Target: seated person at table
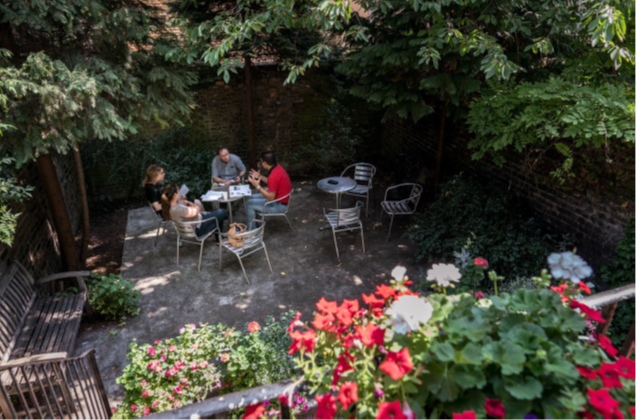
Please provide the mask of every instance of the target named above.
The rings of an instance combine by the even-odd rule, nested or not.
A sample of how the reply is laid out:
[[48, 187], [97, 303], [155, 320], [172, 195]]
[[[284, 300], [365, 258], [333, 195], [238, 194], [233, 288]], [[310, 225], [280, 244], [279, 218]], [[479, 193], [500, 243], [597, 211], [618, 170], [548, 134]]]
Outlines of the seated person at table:
[[[283, 167], [277, 164], [275, 156], [270, 150], [262, 154], [260, 158], [260, 164], [264, 169], [269, 171], [269, 176], [265, 176], [261, 175], [260, 171], [250, 170], [249, 182], [260, 192], [249, 197], [246, 207], [248, 229], [250, 228], [250, 224], [256, 217], [256, 211], [262, 212], [264, 204], [269, 201], [276, 200], [287, 195], [291, 192], [292, 188], [291, 182], [289, 176]], [[289, 201], [289, 197], [267, 206], [265, 213], [279, 213], [284, 212]], [[267, 184], [267, 188], [262, 188], [260, 182]]]
[[241, 159], [236, 155], [230, 153], [227, 147], [223, 146], [220, 146], [217, 151], [217, 155], [212, 162], [212, 182], [213, 188], [217, 187], [222, 183], [226, 185], [239, 184], [242, 176], [246, 173], [246, 168]]
[[[168, 213], [169, 219], [176, 222], [187, 222], [204, 220], [214, 216], [216, 220], [212, 219], [195, 225], [195, 232], [197, 236], [201, 237], [214, 230], [217, 226], [217, 220], [219, 225], [219, 230], [223, 232], [223, 223], [228, 217], [226, 210], [220, 209], [213, 212], [203, 212], [198, 205], [187, 200], [183, 197], [179, 197], [179, 190], [176, 184], [171, 183], [166, 185], [163, 194], [165, 196], [164, 207], [164, 212]], [[218, 243], [218, 234], [216, 238]]]
[[158, 215], [162, 214], [161, 196], [164, 188], [162, 184], [165, 177], [164, 169], [160, 165], [153, 164], [148, 167], [146, 173], [146, 177], [143, 182], [144, 189], [147, 200]]

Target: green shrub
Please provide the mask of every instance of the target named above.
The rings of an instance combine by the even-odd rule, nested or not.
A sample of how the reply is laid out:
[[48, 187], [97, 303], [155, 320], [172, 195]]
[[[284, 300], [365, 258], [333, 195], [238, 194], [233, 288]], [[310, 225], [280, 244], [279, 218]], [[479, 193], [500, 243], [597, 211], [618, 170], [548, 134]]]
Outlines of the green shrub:
[[124, 320], [128, 317], [138, 315], [140, 310], [139, 306], [140, 302], [140, 292], [134, 289], [134, 284], [131, 280], [124, 279], [119, 275], [111, 274], [106, 276], [102, 275], [93, 274], [86, 280], [89, 298], [89, 302], [94, 309], [108, 320], [113, 320], [117, 321]]
[[[606, 283], [609, 288], [615, 288], [627, 284], [633, 284], [636, 270], [635, 255], [635, 223], [633, 217], [627, 225], [625, 237], [618, 245], [615, 251], [615, 257], [606, 265], [601, 268], [601, 278]], [[634, 299], [619, 303], [610, 327], [609, 334], [612, 341], [615, 345], [621, 345], [627, 334], [630, 326], [634, 320], [635, 306]]]
[[289, 312], [278, 321], [270, 316], [262, 327], [255, 322], [248, 324], [244, 333], [220, 324], [214, 326], [203, 324], [197, 328], [192, 323], [182, 328], [178, 336], [162, 341], [155, 341], [153, 345], [132, 343], [127, 358], [131, 362], [124, 370], [117, 382], [125, 387], [125, 399], [112, 418], [133, 418], [177, 408], [202, 400], [214, 394], [223, 394], [277, 382], [292, 377], [294, 373], [292, 358], [287, 353], [291, 340], [286, 329], [296, 312]]
[[442, 186], [440, 196], [423, 214], [419, 215], [409, 229], [407, 234], [417, 245], [416, 258], [420, 261], [430, 262], [434, 261], [453, 262], [456, 255], [465, 250], [469, 255], [482, 257], [488, 260], [491, 269], [508, 274], [508, 278], [527, 276], [538, 271], [544, 266], [549, 250], [559, 251], [570, 245], [568, 239], [559, 244], [555, 242], [555, 237], [543, 233], [535, 219], [526, 216], [516, 196], [492, 185], [485, 185], [461, 174]]

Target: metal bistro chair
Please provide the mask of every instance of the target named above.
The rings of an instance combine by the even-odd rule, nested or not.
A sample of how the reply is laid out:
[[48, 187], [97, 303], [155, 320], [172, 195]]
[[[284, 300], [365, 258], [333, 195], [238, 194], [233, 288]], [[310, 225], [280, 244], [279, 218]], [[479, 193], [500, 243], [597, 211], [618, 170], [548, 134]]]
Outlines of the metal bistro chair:
[[361, 234], [363, 253], [366, 253], [365, 249], [363, 229], [362, 223], [360, 219], [360, 215], [361, 209], [364, 204], [360, 201], [358, 201], [355, 207], [346, 209], [331, 209], [327, 210], [323, 208], [324, 215], [332, 229], [337, 256], [339, 260], [339, 252], [336, 237], [336, 232], [351, 231], [359, 229]]
[[[260, 220], [265, 221], [265, 217], [280, 216], [285, 217], [293, 232], [294, 231], [294, 227], [291, 222], [288, 216], [289, 207], [291, 200], [291, 196], [295, 190], [293, 189], [286, 195], [277, 199], [266, 202], [263, 206], [262, 211], [260, 211], [261, 215]], [[268, 205], [270, 205], [275, 202], [279, 202], [288, 197], [290, 199], [286, 206], [285, 211], [281, 213], [266, 213], [265, 211]]]
[[[273, 273], [271, 263], [263, 239], [265, 224], [265, 222], [260, 220], [254, 220], [251, 223], [248, 231], [236, 234], [222, 233], [220, 235], [221, 246], [219, 248], [219, 270], [222, 271], [222, 252], [224, 248], [233, 253], [238, 259], [248, 285], [250, 285], [249, 279], [247, 275], [243, 264], [242, 259], [251, 254], [262, 249], [264, 250], [271, 274]], [[236, 247], [230, 244], [228, 238], [230, 237], [238, 239], [242, 238], [243, 243], [241, 247]], [[256, 227], [258, 223], [260, 226]]]
[[343, 194], [346, 195], [350, 195], [352, 196], [366, 198], [366, 217], [368, 217], [368, 213], [370, 193], [372, 188], [372, 179], [376, 172], [376, 168], [372, 165], [367, 163], [357, 163], [349, 166], [342, 172], [341, 177], [344, 177], [348, 170], [355, 167], [353, 179], [357, 182], [356, 188]]
[[[179, 245], [180, 241], [193, 244], [200, 245], [200, 251], [198, 267], [198, 271], [200, 271], [204, 242], [214, 233], [220, 233], [218, 220], [214, 217], [210, 217], [199, 221], [178, 222], [174, 221], [173, 222], [177, 232], [177, 265], [179, 265], [179, 258], [180, 254]], [[196, 227], [200, 224], [213, 219], [216, 221], [216, 228], [203, 236], [199, 237], [196, 233]]]
[[159, 214], [157, 214], [153, 206], [152, 207], [152, 203], [148, 202], [150, 208], [157, 221], [158, 225], [157, 233], [155, 239], [155, 243], [154, 245], [156, 248], [158, 239], [161, 231], [162, 236], [167, 231], [167, 227], [171, 221], [169, 220], [164, 220], [162, 216]]
[[[387, 237], [387, 242], [389, 239], [393, 222], [394, 216], [399, 215], [412, 215], [416, 211], [423, 189], [421, 185], [414, 183], [405, 183], [387, 188], [384, 200], [381, 204], [382, 208], [380, 219], [381, 220], [385, 211], [391, 218], [389, 230]], [[390, 190], [398, 188], [406, 187], [411, 186], [411, 191], [408, 198], [397, 201], [387, 201], [387, 197]]]

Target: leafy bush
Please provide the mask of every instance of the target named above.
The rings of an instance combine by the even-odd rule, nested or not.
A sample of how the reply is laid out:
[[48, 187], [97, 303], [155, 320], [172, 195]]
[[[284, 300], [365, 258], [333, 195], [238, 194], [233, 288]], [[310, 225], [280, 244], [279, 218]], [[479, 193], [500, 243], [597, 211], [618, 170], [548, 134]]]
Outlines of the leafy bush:
[[97, 274], [93, 274], [86, 281], [88, 290], [89, 302], [94, 309], [108, 320], [124, 320], [130, 316], [135, 316], [139, 314], [140, 295], [139, 291], [134, 290], [134, 284], [132, 281], [125, 279], [120, 275], [111, 274], [106, 276]]
[[192, 199], [202, 196], [211, 186], [211, 163], [216, 154], [216, 150], [208, 146], [195, 144], [190, 141], [191, 135], [191, 129], [179, 129], [165, 132], [149, 140], [132, 140], [124, 142], [90, 142], [82, 146], [82, 151], [88, 167], [93, 169], [87, 173], [88, 184], [103, 186], [106, 185], [115, 186], [121, 190], [121, 194], [129, 196], [141, 191], [141, 184], [145, 176], [146, 168], [151, 164], [155, 163], [164, 167], [166, 172], [166, 182], [173, 182], [187, 185], [190, 191], [188, 196]]
[[16, 179], [11, 166], [15, 160], [11, 158], [0, 158], [0, 242], [10, 246], [12, 245], [18, 218], [21, 213], [16, 213], [12, 211], [11, 207], [15, 204], [30, 198], [34, 187], [19, 185]]
[[247, 325], [246, 334], [221, 324], [214, 326], [203, 324], [198, 328], [194, 325], [186, 325], [177, 337], [162, 341], [155, 341], [154, 345], [131, 343], [128, 358], [131, 362], [116, 382], [123, 385], [126, 393], [124, 401], [115, 414], [113, 418], [131, 418], [172, 409], [205, 399], [213, 393], [222, 394], [276, 382], [287, 379], [293, 375], [293, 362], [287, 351], [291, 341], [285, 329], [295, 313], [290, 311], [279, 322], [270, 316], [262, 328], [256, 321]]
[[416, 258], [420, 261], [437, 261], [452, 262], [455, 254], [465, 250], [474, 256], [478, 255], [487, 259], [494, 270], [507, 273], [509, 278], [528, 275], [539, 271], [548, 254], [548, 249], [558, 249], [567, 246], [569, 241], [556, 245], [554, 237], [544, 234], [535, 220], [524, 216], [524, 212], [516, 197], [493, 186], [483, 184], [461, 174], [443, 185], [439, 198], [421, 215], [419, 215], [409, 229], [407, 234], [417, 245]]
[[[358, 300], [345, 300], [340, 304], [320, 299], [312, 322], [290, 332], [295, 360], [318, 403], [316, 418], [462, 418], [552, 418], [622, 418], [629, 415], [634, 403], [634, 361], [621, 357], [613, 364], [617, 351], [603, 335], [582, 342], [578, 336], [586, 329], [588, 319], [600, 319], [600, 313], [571, 298], [585, 285], [564, 282], [558, 293], [542, 287], [552, 280], [546, 270], [535, 280], [538, 290], [520, 290], [477, 300], [468, 294], [448, 296], [439, 293], [421, 297], [409, 290], [410, 281], [404, 275], [405, 269], [398, 267], [393, 271], [391, 285], [378, 285], [375, 292], [361, 297], [368, 308], [363, 308]], [[438, 278], [439, 287], [444, 287], [446, 277]], [[325, 362], [321, 365], [315, 362], [319, 354]]]
[[[606, 265], [601, 268], [601, 277], [606, 284], [611, 288], [618, 287], [627, 284], [633, 284], [634, 280], [634, 274], [636, 270], [635, 255], [635, 223], [633, 217], [628, 223], [624, 239], [620, 242], [616, 249], [614, 258]], [[627, 334], [631, 325], [634, 320], [635, 307], [634, 300], [632, 299], [619, 303], [611, 324], [609, 332], [612, 342], [616, 345], [621, 345]]]

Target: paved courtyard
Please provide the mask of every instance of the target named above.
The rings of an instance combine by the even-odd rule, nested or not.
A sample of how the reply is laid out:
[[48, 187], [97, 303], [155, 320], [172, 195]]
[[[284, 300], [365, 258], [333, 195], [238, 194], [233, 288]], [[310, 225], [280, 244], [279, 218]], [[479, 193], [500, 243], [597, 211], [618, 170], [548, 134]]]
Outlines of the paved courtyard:
[[[77, 343], [76, 354], [91, 348], [96, 348], [97, 359], [111, 403], [119, 404], [123, 397], [123, 388], [114, 382], [127, 364], [128, 347], [135, 337], [138, 343], [148, 343], [177, 335], [180, 327], [187, 323], [221, 323], [241, 328], [250, 321], [264, 322], [268, 315], [278, 316], [291, 309], [302, 311], [306, 320], [315, 309], [315, 303], [323, 296], [330, 300], [359, 297], [361, 293], [370, 293], [376, 285], [388, 280], [388, 275], [396, 264], [406, 265], [412, 278], [417, 277], [423, 266], [413, 264], [414, 246], [410, 241], [400, 237], [409, 218], [395, 220], [391, 242], [385, 242], [389, 218], [385, 215], [383, 223], [379, 222], [380, 210], [379, 201], [385, 192], [377, 190], [375, 204], [368, 218], [363, 217], [366, 254], [362, 253], [360, 233], [338, 233], [340, 260], [336, 257], [331, 229], [322, 233], [319, 229], [323, 222], [322, 206], [333, 207], [336, 198], [319, 190], [312, 181], [294, 183], [295, 192], [290, 205], [290, 215], [295, 228], [293, 233], [284, 218], [268, 219], [265, 238], [273, 270], [271, 275], [263, 252], [258, 252], [242, 260], [252, 285], [247, 285], [236, 257], [227, 251], [223, 256], [223, 273], [218, 268], [218, 249], [212, 241], [205, 245], [201, 272], [197, 271], [199, 247], [187, 243], [181, 250], [180, 266], [176, 266], [176, 233], [172, 227], [154, 246], [156, 223], [148, 207], [129, 211], [122, 263], [122, 276], [134, 281], [141, 294], [141, 312], [123, 326], [84, 322]], [[234, 221], [245, 222], [245, 214], [243, 207], [234, 217]], [[344, 197], [342, 206], [353, 205], [354, 197]]]

